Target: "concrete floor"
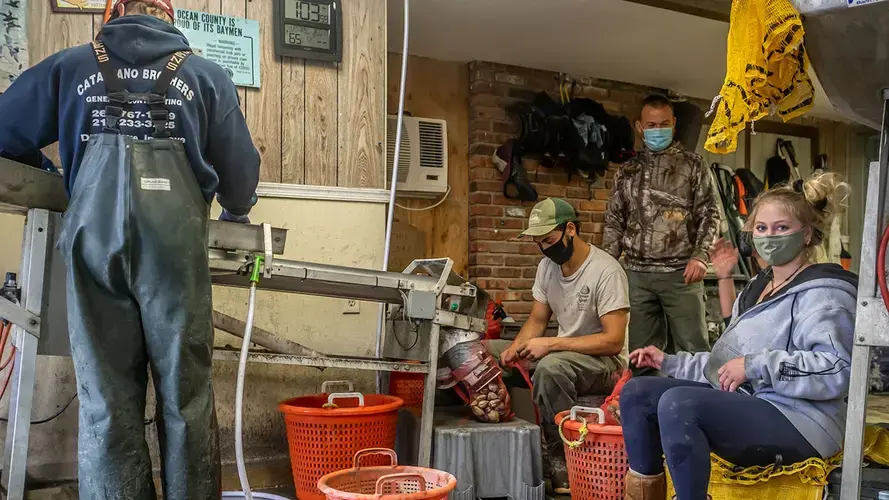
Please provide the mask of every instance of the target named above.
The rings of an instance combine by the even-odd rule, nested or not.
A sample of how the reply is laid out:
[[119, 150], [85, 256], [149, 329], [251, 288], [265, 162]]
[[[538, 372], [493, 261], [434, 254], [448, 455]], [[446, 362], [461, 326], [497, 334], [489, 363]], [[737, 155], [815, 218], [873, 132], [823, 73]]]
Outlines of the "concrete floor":
[[[26, 500], [79, 500], [78, 493], [76, 484], [69, 485], [47, 488], [26, 493]], [[274, 494], [292, 500], [296, 500], [295, 490], [293, 486], [286, 486], [279, 488], [256, 490], [262, 492]]]
[[[265, 485], [281, 485], [275, 488], [259, 490], [265, 492], [272, 493], [292, 500], [296, 499], [295, 492], [289, 472], [289, 467], [285, 464], [274, 464], [274, 465], [257, 469], [252, 469], [248, 472], [251, 478]], [[30, 491], [26, 496], [27, 500], [78, 500], [76, 483], [45, 488], [40, 490]], [[867, 422], [871, 424], [884, 423], [889, 423], [889, 394], [876, 394], [870, 396], [868, 400], [868, 415]], [[225, 490], [236, 490], [238, 486], [238, 476], [234, 467], [226, 467], [223, 472], [223, 485]], [[554, 497], [558, 500], [569, 500], [571, 497]]]

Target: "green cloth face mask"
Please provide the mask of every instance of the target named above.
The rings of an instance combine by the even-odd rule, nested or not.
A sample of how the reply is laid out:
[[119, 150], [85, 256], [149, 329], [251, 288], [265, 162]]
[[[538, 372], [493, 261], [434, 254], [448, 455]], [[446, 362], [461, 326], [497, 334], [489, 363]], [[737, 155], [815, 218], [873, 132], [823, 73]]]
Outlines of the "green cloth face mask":
[[784, 265], [794, 260], [804, 249], [806, 245], [806, 235], [804, 230], [800, 230], [794, 233], [784, 235], [762, 236], [753, 236], [753, 242], [757, 252], [770, 266], [779, 266]]

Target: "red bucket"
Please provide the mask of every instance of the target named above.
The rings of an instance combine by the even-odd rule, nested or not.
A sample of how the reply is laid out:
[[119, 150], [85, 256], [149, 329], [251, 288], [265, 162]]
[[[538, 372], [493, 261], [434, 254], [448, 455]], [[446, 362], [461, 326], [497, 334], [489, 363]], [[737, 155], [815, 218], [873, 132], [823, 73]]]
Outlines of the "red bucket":
[[[324, 494], [328, 500], [378, 500], [383, 499], [396, 500], [445, 500], [450, 492], [456, 488], [456, 478], [449, 473], [427, 468], [398, 465], [396, 453], [390, 449], [377, 448], [363, 450], [354, 455], [353, 468], [332, 473], [324, 476], [318, 482], [318, 487]], [[381, 454], [389, 457], [390, 466], [360, 467], [361, 458], [375, 454]]]
[[[565, 452], [572, 498], [576, 500], [624, 500], [624, 481], [629, 467], [621, 425], [604, 425], [605, 415], [602, 409], [576, 406], [570, 410], [559, 413], [555, 419], [565, 446]], [[595, 414], [599, 423], [589, 423], [579, 414]]]
[[363, 449], [384, 447], [393, 448], [395, 444], [397, 416], [403, 401], [399, 398], [386, 395], [365, 395], [354, 392], [346, 392], [298, 397], [281, 402], [278, 408], [284, 414], [293, 475], [298, 499], [303, 500], [322, 500], [326, 497], [317, 488], [318, 479], [327, 474], [352, 466], [355, 454]]

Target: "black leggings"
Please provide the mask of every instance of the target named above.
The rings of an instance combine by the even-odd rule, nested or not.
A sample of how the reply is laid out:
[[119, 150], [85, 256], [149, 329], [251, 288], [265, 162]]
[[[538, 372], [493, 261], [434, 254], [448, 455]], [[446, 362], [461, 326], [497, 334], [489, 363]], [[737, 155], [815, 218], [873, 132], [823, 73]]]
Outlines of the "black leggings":
[[780, 454], [784, 464], [796, 463], [820, 455], [779, 410], [767, 401], [739, 393], [717, 390], [706, 384], [660, 377], [642, 377], [632, 379], [621, 390], [620, 405], [624, 436], [631, 469], [641, 474], [655, 475], [663, 472], [662, 456], [666, 456], [677, 497], [682, 500], [705, 500], [709, 481], [711, 452], [739, 466], [770, 465]]

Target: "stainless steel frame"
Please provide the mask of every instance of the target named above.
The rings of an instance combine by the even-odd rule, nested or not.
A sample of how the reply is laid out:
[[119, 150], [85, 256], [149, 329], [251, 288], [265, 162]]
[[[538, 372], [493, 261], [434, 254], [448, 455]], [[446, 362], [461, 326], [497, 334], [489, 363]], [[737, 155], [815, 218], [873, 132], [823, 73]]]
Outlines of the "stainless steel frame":
[[879, 290], [876, 269], [879, 242], [883, 228], [889, 223], [889, 210], [886, 185], [889, 178], [888, 147], [889, 131], [889, 91], [884, 91], [884, 107], [883, 128], [881, 136], [880, 161], [871, 163], [869, 172], [859, 275], [858, 302], [855, 330], [855, 342], [852, 354], [850, 387], [849, 392], [842, 473], [841, 500], [856, 500], [860, 498], [864, 434], [866, 419], [868, 391], [868, 375], [870, 370], [871, 348], [889, 346], [889, 316]]
[[[36, 363], [39, 333], [30, 333], [16, 322], [13, 331], [13, 344], [16, 348], [11, 386], [8, 425], [3, 457], [2, 484], [9, 499], [19, 499], [23, 497], [25, 485], [30, 422], [34, 388]], [[31, 209], [28, 214], [28, 221], [25, 228], [23, 247], [22, 275], [27, 277], [22, 283], [21, 309], [39, 318], [44, 311], [45, 289], [44, 282], [47, 258], [54, 242], [50, 233], [50, 212], [43, 209]]]

